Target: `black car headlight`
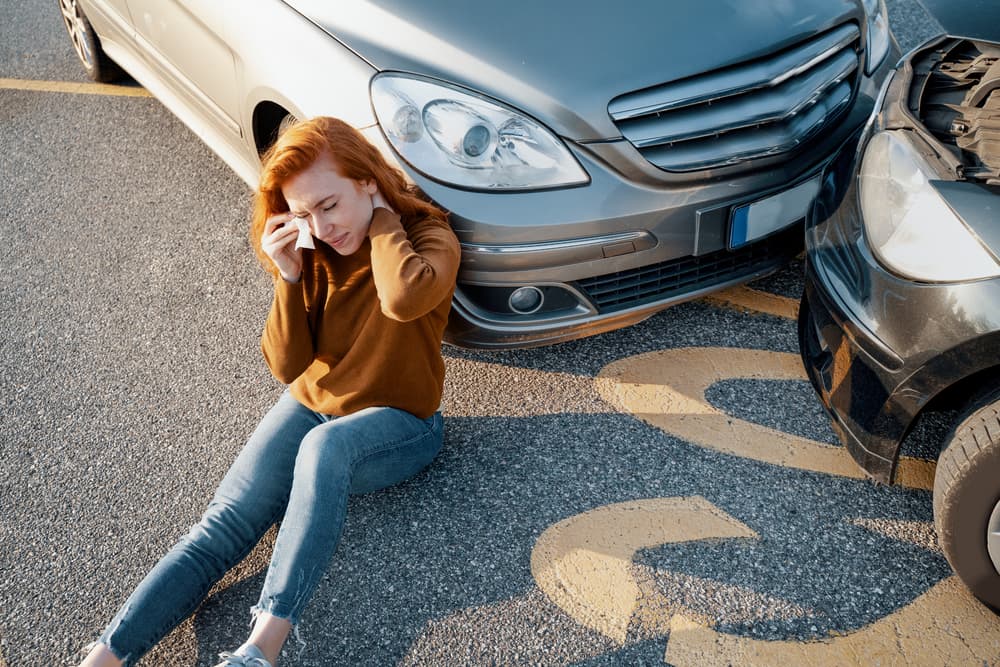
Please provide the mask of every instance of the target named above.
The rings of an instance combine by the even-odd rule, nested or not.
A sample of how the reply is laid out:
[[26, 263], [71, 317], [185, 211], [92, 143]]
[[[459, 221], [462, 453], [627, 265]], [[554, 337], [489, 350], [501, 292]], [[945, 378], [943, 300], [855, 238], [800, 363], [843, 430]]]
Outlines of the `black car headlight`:
[[866, 147], [859, 174], [860, 203], [867, 239], [877, 257], [887, 268], [900, 275], [920, 282], [956, 282], [1000, 276], [1000, 264], [939, 194], [930, 181], [938, 178], [933, 168], [920, 154], [905, 131], [884, 130], [875, 134]]
[[585, 184], [589, 181], [587, 174], [560, 139], [536, 121], [495, 101], [430, 80], [391, 73], [378, 75], [372, 80], [371, 94], [374, 111], [388, 141], [407, 163], [430, 178], [462, 187], [480, 190], [529, 190]]

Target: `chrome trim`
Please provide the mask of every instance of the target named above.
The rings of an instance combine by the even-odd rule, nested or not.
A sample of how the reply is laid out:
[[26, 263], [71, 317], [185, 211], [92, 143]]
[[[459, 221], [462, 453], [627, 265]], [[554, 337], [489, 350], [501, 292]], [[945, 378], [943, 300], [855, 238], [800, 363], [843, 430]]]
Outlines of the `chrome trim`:
[[467, 347], [481, 349], [514, 349], [540, 346], [577, 339], [635, 324], [670, 306], [699, 298], [734, 285], [738, 285], [774, 272], [774, 267], [769, 269], [680, 295], [606, 314], [599, 314], [594, 310], [552, 320], [510, 321], [487, 320], [480, 317], [481, 313], [470, 310], [468, 301], [460, 298], [458, 289], [453, 304], [453, 313], [456, 318], [467, 321], [477, 328], [473, 331], [446, 332], [446, 342]]
[[816, 137], [820, 128], [827, 127], [849, 107], [862, 77], [861, 28], [850, 21], [774, 54], [760, 56], [754, 60], [623, 95], [613, 99], [607, 108], [619, 131], [646, 160], [659, 169], [675, 172], [699, 171], [719, 167], [735, 167], [760, 158], [772, 158], [799, 149], [807, 139]]
[[475, 304], [462, 290], [463, 284], [491, 287], [510, 287], [514, 285], [497, 283], [472, 282], [461, 282], [457, 285], [453, 299], [453, 307], [459, 306], [466, 318], [475, 320], [478, 326], [483, 326], [488, 329], [502, 330], [507, 328], [532, 330], [552, 328], [584, 318], [597, 316], [598, 312], [584, 294], [570, 284], [550, 281], [531, 282], [534, 287], [557, 287], [567, 292], [577, 300], [577, 305], [571, 309], [549, 312], [537, 312], [532, 315], [511, 314], [507, 315], [484, 310]]
[[[623, 95], [609, 103], [608, 111], [616, 122], [658, 113], [752, 91], [775, 86], [807, 70], [845, 48], [860, 37], [860, 31], [855, 24], [847, 24], [834, 31], [817, 43], [807, 45], [805, 53], [796, 50], [785, 54], [768, 63], [741, 66], [722, 73], [710, 73], [670, 84], [665, 84], [645, 91]], [[620, 109], [629, 101], [665, 97], [669, 99], [639, 107]], [[803, 57], [808, 57], [807, 61], [794, 65], [790, 65]], [[718, 82], [721, 86], [709, 85]], [[823, 50], [813, 55], [817, 49]]]
[[601, 236], [527, 244], [480, 244], [462, 243], [460, 248], [464, 251], [494, 255], [503, 255], [527, 253], [535, 253], [556, 252], [584, 247], [601, 246], [628, 241], [633, 241], [652, 237], [651, 233], [644, 231], [634, 231]]
[[[837, 115], [851, 103], [851, 91], [848, 85], [831, 107], [826, 107], [826, 100], [819, 102], [784, 127], [777, 126], [743, 131], [720, 139], [720, 144], [709, 154], [703, 145], [683, 146], [662, 146], [647, 148], [644, 154], [647, 160], [661, 168], [680, 171], [705, 169], [722, 164], [735, 164], [750, 160], [779, 154], [791, 151], [810, 139], [823, 127], [826, 119]], [[726, 158], [720, 161], [719, 154], [726, 154]], [[839, 86], [847, 86], [842, 82]]]
[[[673, 141], [681, 141], [712, 136], [719, 133], [765, 124], [784, 121], [798, 114], [815, 103], [832, 88], [846, 79], [859, 65], [856, 57], [844, 53], [840, 63], [835, 61], [831, 64], [840, 66], [817, 71], [805, 79], [790, 86], [788, 90], [773, 90], [748, 100], [741, 105], [737, 103], [711, 107], [704, 110], [693, 110], [672, 115], [668, 120], [656, 119], [651, 123], [656, 126], [657, 136], [643, 138], [636, 136], [635, 128], [630, 128], [626, 136], [636, 147], [645, 148]], [[759, 109], [756, 113], [752, 111], [755, 107]]]

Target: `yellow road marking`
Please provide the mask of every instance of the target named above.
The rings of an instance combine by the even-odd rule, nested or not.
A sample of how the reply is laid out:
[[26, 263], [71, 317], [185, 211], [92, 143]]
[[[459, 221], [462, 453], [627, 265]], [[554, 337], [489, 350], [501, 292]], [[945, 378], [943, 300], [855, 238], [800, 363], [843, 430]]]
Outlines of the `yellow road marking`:
[[717, 306], [765, 313], [793, 320], [798, 318], [799, 300], [777, 295], [743, 286], [738, 286], [715, 293], [702, 299], [707, 302]]
[[755, 532], [702, 497], [651, 498], [599, 507], [556, 523], [540, 536], [531, 554], [531, 571], [540, 589], [558, 606], [577, 622], [613, 640], [619, 647], [627, 641], [630, 626], [642, 625], [644, 636], [669, 636], [664, 662], [680, 667], [707, 665], [787, 666], [856, 665], [915, 665], [982, 664], [1000, 654], [1000, 619], [975, 600], [954, 576], [943, 580], [902, 609], [850, 633], [812, 641], [769, 641], [725, 634], [712, 629], [712, 618], [685, 610], [684, 606], [658, 596], [654, 587], [643, 587], [633, 574], [632, 560], [638, 550], [663, 544], [709, 539], [758, 538]]
[[942, 665], [985, 665], [1000, 654], [1000, 619], [972, 597], [956, 577], [952, 576], [938, 583], [910, 604], [870, 625], [845, 635], [817, 641], [768, 641], [723, 634], [701, 623], [678, 614], [672, 619], [664, 661], [677, 667], [721, 665], [752, 665], [756, 667], [775, 667], [827, 665], [897, 665], [938, 667]]
[[6, 89], [61, 93], [76, 94], [103, 95], [133, 97], [153, 97], [147, 89], [139, 87], [92, 83], [83, 83], [59, 81], [31, 80], [0, 78], [0, 89]]
[[[612, 363], [601, 370], [596, 380], [597, 390], [609, 403], [679, 438], [709, 449], [777, 465], [858, 479], [866, 476], [843, 447], [828, 445], [736, 418], [710, 405], [705, 398], [705, 392], [713, 383], [734, 378], [790, 380], [806, 380], [801, 360], [797, 354], [748, 349], [711, 347], [670, 349], [635, 356]], [[928, 490], [933, 488], [934, 462], [901, 456], [896, 481], [903, 486]]]
[[638, 550], [667, 543], [720, 538], [755, 538], [757, 533], [697, 495], [689, 498], [655, 498], [604, 506], [567, 519], [549, 527], [538, 539], [531, 555], [531, 572], [537, 584], [556, 605], [582, 625], [599, 632], [621, 645], [625, 643], [630, 622], [635, 612], [641, 612], [645, 626], [669, 630], [670, 616], [669, 606], [657, 608], [656, 602], [644, 595], [631, 572], [632, 559]]

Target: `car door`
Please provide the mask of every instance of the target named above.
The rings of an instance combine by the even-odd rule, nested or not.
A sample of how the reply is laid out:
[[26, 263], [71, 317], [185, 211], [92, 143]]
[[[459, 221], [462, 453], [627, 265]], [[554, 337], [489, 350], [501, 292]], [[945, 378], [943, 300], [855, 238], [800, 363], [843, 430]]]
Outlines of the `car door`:
[[115, 16], [116, 24], [121, 25], [127, 24], [130, 20], [128, 10], [128, 4], [127, 0], [104, 0], [101, 2], [96, 2], [93, 4], [102, 5], [107, 5], [103, 9], [106, 14], [109, 8]]
[[234, 56], [226, 38], [227, 27], [240, 12], [247, 12], [246, 6], [240, 7], [238, 0], [126, 0], [135, 28], [135, 39], [161, 77], [187, 105], [211, 124], [233, 135], [240, 136], [237, 82]]

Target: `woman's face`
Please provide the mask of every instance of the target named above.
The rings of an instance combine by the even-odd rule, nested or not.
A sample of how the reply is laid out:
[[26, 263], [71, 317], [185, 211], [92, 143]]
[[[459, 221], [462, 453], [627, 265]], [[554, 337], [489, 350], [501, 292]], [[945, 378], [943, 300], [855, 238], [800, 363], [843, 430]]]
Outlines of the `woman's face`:
[[330, 246], [341, 255], [350, 255], [357, 251], [366, 238], [373, 213], [372, 196], [378, 190], [374, 180], [365, 182], [352, 180], [341, 176], [334, 161], [329, 155], [323, 154], [308, 168], [286, 181], [281, 189], [291, 213], [308, 221], [313, 235]]

